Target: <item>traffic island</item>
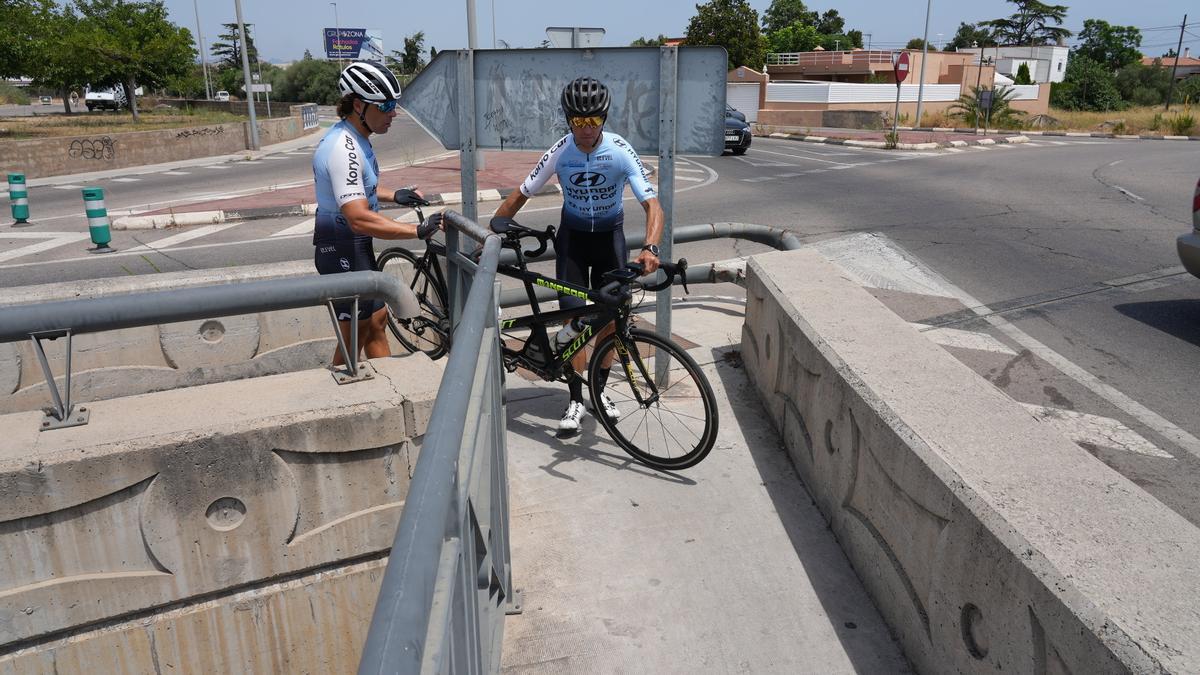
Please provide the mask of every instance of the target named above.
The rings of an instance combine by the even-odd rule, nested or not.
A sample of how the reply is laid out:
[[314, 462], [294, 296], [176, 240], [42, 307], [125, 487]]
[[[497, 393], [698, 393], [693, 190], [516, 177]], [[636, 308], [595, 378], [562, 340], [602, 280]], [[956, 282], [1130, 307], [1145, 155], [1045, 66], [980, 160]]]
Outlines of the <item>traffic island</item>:
[[1194, 672], [1200, 664], [1200, 529], [1045, 424], [906, 323], [814, 251], [763, 254], [750, 259], [742, 353], [746, 368], [805, 485], [919, 673], [1063, 672], [1075, 673]]

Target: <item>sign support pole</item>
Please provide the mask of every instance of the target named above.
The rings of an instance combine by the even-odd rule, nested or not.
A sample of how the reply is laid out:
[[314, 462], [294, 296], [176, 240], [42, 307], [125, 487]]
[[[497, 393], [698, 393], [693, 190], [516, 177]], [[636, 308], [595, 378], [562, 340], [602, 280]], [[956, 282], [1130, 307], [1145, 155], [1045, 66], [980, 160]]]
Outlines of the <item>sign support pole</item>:
[[[673, 261], [673, 207], [674, 199], [676, 132], [678, 47], [660, 47], [659, 107], [659, 154], [658, 191], [660, 204], [664, 213], [663, 236], [660, 245], [661, 260]], [[658, 293], [656, 301], [656, 326], [658, 334], [669, 338], [671, 333], [671, 315], [672, 289], [668, 288]], [[668, 364], [665, 359], [656, 359], [656, 376], [659, 382], [664, 381]]]
[[[474, 50], [459, 50], [458, 55], [458, 102], [460, 145], [460, 168], [462, 199], [461, 212], [468, 219], [478, 222], [476, 160], [478, 151], [476, 145], [474, 70]], [[448, 285], [452, 327], [457, 327], [461, 319], [469, 286], [466, 273], [447, 254], [449, 276]], [[446, 231], [448, 253], [461, 250], [459, 233], [448, 227]]]

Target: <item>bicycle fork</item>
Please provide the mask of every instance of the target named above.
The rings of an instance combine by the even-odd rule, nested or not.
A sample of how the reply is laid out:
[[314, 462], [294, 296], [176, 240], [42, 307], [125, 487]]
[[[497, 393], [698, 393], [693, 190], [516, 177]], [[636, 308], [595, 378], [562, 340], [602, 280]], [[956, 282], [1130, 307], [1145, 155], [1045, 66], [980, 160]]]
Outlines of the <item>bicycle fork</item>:
[[[648, 408], [659, 401], [660, 395], [655, 381], [646, 370], [645, 362], [641, 357], [635, 359], [631, 358], [630, 352], [619, 334], [614, 336], [616, 350], [632, 389], [634, 396], [641, 408]], [[639, 377], [646, 382], [646, 389], [650, 392], [649, 396], [642, 396], [643, 389], [639, 384]]]

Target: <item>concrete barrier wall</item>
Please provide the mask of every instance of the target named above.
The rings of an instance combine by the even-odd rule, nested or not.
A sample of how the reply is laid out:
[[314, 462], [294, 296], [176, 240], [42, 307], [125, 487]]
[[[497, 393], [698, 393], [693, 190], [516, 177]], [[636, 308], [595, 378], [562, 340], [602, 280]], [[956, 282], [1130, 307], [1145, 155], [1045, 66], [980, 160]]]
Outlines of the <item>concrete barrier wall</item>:
[[[107, 134], [0, 142], [0, 172], [21, 172], [29, 179], [51, 176], [108, 170], [243, 152], [249, 148], [249, 122], [240, 122], [164, 130]], [[320, 129], [304, 130], [299, 115], [259, 121], [260, 145], [266, 145], [287, 141]]]
[[[229, 380], [321, 367], [329, 363], [336, 347], [333, 325], [324, 306], [78, 335], [73, 338], [72, 373], [72, 401], [86, 402]], [[7, 289], [4, 305], [15, 305], [270, 279], [287, 278], [316, 274], [310, 261], [301, 261], [239, 268], [101, 279]], [[34, 410], [51, 405], [51, 396], [30, 342], [0, 344], [0, 413]], [[65, 340], [43, 342], [60, 390], [64, 387]], [[393, 340], [393, 353], [403, 353], [402, 347]]]
[[92, 403], [87, 426], [39, 433], [40, 412], [0, 416], [0, 492], [6, 496], [0, 506], [0, 673], [43, 673], [80, 663], [75, 672], [156, 672], [166, 662], [177, 672], [350, 672], [355, 668], [382, 574], [382, 561], [391, 544], [441, 377], [441, 367], [421, 354], [374, 360], [375, 378], [339, 387], [329, 370], [313, 370]]
[[813, 251], [757, 255], [749, 264], [743, 350], [745, 365], [807, 488], [919, 673], [1107, 673], [1194, 672], [1200, 660], [1200, 535], [1193, 525], [1052, 429], [1040, 424], [1014, 401], [916, 331]]

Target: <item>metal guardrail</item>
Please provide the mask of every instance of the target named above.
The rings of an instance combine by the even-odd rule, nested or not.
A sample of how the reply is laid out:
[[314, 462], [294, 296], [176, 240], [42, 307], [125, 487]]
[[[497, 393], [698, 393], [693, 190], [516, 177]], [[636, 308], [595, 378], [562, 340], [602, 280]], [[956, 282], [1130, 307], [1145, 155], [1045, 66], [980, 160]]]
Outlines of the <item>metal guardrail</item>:
[[[359, 297], [384, 299], [399, 316], [414, 316], [420, 311], [415, 296], [393, 276], [378, 272], [350, 272], [341, 274], [207, 286], [187, 289], [147, 292], [100, 298], [0, 307], [0, 344], [31, 339], [54, 403], [54, 410], [43, 419], [41, 429], [48, 430], [86, 424], [89, 416], [86, 409], [75, 410], [70, 399], [72, 336], [142, 326], [313, 306], [323, 304], [328, 307], [335, 334], [348, 370], [346, 375], [334, 374], [343, 383], [366, 378], [359, 373], [357, 350], [350, 353], [338, 328], [332, 304], [335, 300], [354, 299], [356, 314]], [[60, 393], [41, 342], [66, 337], [64, 382], [65, 398]], [[351, 343], [357, 344], [357, 322], [351, 322]]]
[[520, 603], [512, 587], [509, 536], [506, 429], [497, 305], [496, 272], [500, 256], [501, 239], [456, 212], [446, 211], [447, 249], [458, 252], [458, 232], [484, 243], [477, 264], [458, 253], [449, 254], [450, 278], [459, 279], [472, 270], [469, 289], [453, 334], [453, 344], [401, 516], [359, 666], [358, 673], [485, 673], [499, 672], [504, 615], [520, 611]]

